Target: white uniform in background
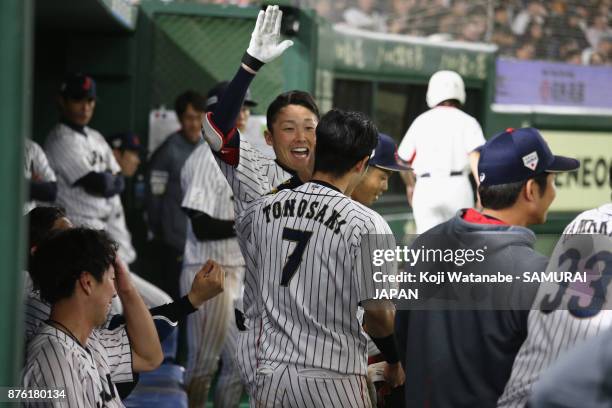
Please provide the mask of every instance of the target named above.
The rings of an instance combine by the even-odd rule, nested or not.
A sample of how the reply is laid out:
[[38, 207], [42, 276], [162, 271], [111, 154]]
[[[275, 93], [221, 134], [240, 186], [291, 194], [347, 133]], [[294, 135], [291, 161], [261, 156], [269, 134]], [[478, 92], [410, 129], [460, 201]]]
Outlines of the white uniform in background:
[[48, 135], [44, 146], [50, 163], [58, 178], [58, 185], [57, 204], [65, 209], [68, 217], [75, 225], [82, 225], [98, 229], [105, 229], [107, 222], [113, 211], [113, 197], [107, 198], [90, 194], [81, 186], [73, 184], [90, 172], [102, 172], [109, 171], [113, 174], [118, 174], [121, 170], [113, 155], [111, 148], [101, 134], [97, 131], [88, 127], [84, 127], [83, 134], [64, 124], [60, 123], [55, 126]]
[[[189, 388], [190, 406], [205, 405], [209, 389], [221, 356], [222, 368], [215, 390], [214, 405], [221, 407], [237, 407], [242, 393], [243, 386], [234, 361], [238, 331], [235, 320], [235, 303], [241, 297], [244, 277], [244, 261], [236, 237], [224, 239], [201, 241], [194, 234], [190, 218], [187, 227], [183, 266], [180, 281], [181, 296], [187, 294], [195, 276], [207, 259], [211, 259], [219, 263], [226, 272], [225, 289], [221, 294], [208, 301], [187, 319], [188, 341], [188, 361], [186, 379]], [[184, 194], [182, 205], [184, 209], [202, 212], [213, 218], [223, 220], [234, 220], [233, 193], [215, 160], [208, 144], [203, 143], [187, 159], [181, 173], [181, 184]], [[198, 401], [193, 401], [197, 394]]]
[[430, 78], [427, 97], [427, 102], [431, 109], [417, 117], [411, 125], [399, 146], [398, 154], [401, 159], [411, 164], [417, 178], [412, 204], [417, 230], [419, 234], [451, 218], [460, 209], [474, 206], [473, 192], [468, 178], [470, 171], [468, 155], [486, 142], [481, 127], [475, 119], [457, 108], [448, 106], [438, 106], [441, 102], [452, 99], [456, 100], [463, 104], [465, 100], [465, 92], [463, 82], [459, 75], [451, 71], [439, 71]]

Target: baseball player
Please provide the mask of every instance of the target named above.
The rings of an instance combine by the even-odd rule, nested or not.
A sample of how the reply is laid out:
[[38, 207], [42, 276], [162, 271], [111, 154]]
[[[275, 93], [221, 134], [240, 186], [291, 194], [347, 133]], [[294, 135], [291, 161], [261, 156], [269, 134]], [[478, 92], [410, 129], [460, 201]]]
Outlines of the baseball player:
[[202, 121], [205, 110], [205, 98], [195, 91], [186, 91], [177, 97], [175, 104], [175, 110], [181, 124], [180, 130], [168, 136], [152, 155], [149, 163], [147, 212], [150, 229], [154, 237], [155, 252], [159, 255], [164, 281], [163, 289], [175, 299], [179, 297], [179, 279], [182, 263], [182, 257], [185, 244], [187, 217], [181, 208], [182, 196], [180, 176], [182, 167], [189, 156], [201, 142]]
[[455, 71], [438, 71], [430, 77], [427, 93], [427, 104], [431, 109], [417, 117], [411, 125], [399, 146], [398, 153], [401, 159], [411, 164], [416, 176], [416, 181], [411, 173], [405, 173], [404, 177], [407, 187], [408, 200], [412, 207], [417, 228], [419, 234], [451, 218], [460, 208], [469, 208], [474, 206], [473, 193], [468, 177], [468, 167], [478, 183], [477, 171], [478, 153], [476, 149], [485, 142], [483, 133], [477, 121], [472, 117], [460, 110], [466, 98], [463, 80]]
[[[375, 126], [361, 114], [333, 110], [322, 118], [317, 128], [317, 145], [313, 180], [294, 189], [286, 189], [254, 201], [237, 219], [236, 228], [245, 237], [243, 251], [247, 257], [247, 274], [255, 272], [246, 283], [256, 283], [255, 289], [262, 302], [261, 316], [262, 320], [258, 336], [255, 405], [265, 407], [287, 406], [306, 407], [348, 406], [371, 407], [366, 387], [366, 340], [361, 323], [357, 317], [358, 305], [364, 306], [364, 326], [389, 363], [386, 372], [389, 382], [395, 386], [403, 384], [403, 371], [398, 359], [393, 338], [393, 305], [383, 300], [374, 300], [376, 289], [384, 286], [373, 279], [372, 262], [366, 261], [373, 247], [394, 248], [395, 242], [389, 227], [379, 215], [345, 196], [343, 191], [352, 190], [362, 177], [378, 137]], [[395, 266], [393, 262], [382, 267], [384, 273], [391, 272]]]
[[[233, 193], [215, 160], [209, 146], [203, 143], [188, 158], [181, 172], [181, 182], [184, 195], [182, 206], [189, 218], [180, 284], [181, 293], [185, 293], [204, 259], [213, 259], [220, 263], [226, 272], [226, 285], [223, 294], [208, 302], [199, 311], [188, 318], [188, 353], [186, 378], [190, 407], [203, 407], [206, 403], [210, 386], [222, 352], [222, 369], [214, 392], [214, 405], [221, 407], [238, 407], [243, 388], [240, 377], [234, 363], [238, 330], [235, 319], [234, 305], [241, 295], [244, 276], [244, 260], [240, 251], [234, 228], [234, 218]], [[236, 124], [237, 129], [244, 130], [251, 108], [256, 105], [248, 93]], [[214, 109], [220, 97], [225, 91], [228, 83], [220, 83], [209, 92], [207, 98], [207, 110]]]
[[28, 212], [32, 209], [36, 207], [37, 203], [44, 202], [54, 202], [57, 195], [57, 183], [55, 174], [50, 166], [47, 158], [41, 147], [35, 142], [29, 139], [25, 139], [25, 157], [24, 161], [25, 167], [25, 178], [29, 183], [30, 192], [29, 199], [24, 205], [24, 213]]
[[[587, 305], [589, 298], [580, 294], [580, 288], [546, 285], [542, 286], [533, 310], [529, 312], [528, 325], [528, 335], [517, 355], [512, 370], [512, 374], [498, 403], [498, 407], [523, 407], [531, 394], [532, 387], [546, 369], [569, 350], [612, 326], [612, 313], [609, 309], [609, 298], [608, 293], [611, 289], [605, 274], [612, 262], [612, 258], [593, 261], [601, 254], [609, 253], [612, 248], [612, 203], [608, 203], [597, 208], [586, 211], [577, 216], [565, 229], [553, 253], [546, 271], [566, 271], [575, 272], [587, 270], [598, 271], [594, 278], [589, 284], [590, 289], [600, 285], [602, 292], [594, 295], [601, 298], [602, 303], [598, 306], [587, 306], [586, 311], [582, 307], [569, 304], [572, 298], [569, 293], [555, 304], [548, 304], [548, 299], [557, 299], [556, 294], [575, 289], [578, 295], [586, 298], [581, 301], [581, 305]], [[592, 262], [601, 262], [600, 266]]]
[[[178, 301], [149, 309], [154, 320], [157, 333], [161, 342], [169, 335], [179, 322], [202, 306], [204, 302], [213, 297], [223, 290], [224, 274], [216, 271], [221, 267], [209, 259], [194, 277], [188, 294]], [[51, 233], [73, 228], [72, 224], [62, 209], [55, 207], [39, 207], [28, 213], [30, 246], [30, 251], [33, 256], [38, 247]], [[42, 300], [38, 290], [30, 289], [26, 291], [25, 344], [29, 344], [43, 322], [49, 319], [52, 305]], [[117, 346], [128, 342], [126, 330], [116, 330], [120, 325], [124, 325], [126, 321], [123, 315], [117, 314], [109, 317], [107, 326], [95, 328], [98, 338], [103, 347], [110, 350], [116, 350]], [[120, 374], [112, 377], [123, 400], [133, 387], [126, 384], [133, 384], [131, 375]], [[127, 359], [125, 364], [132, 364]]]
[[[486, 288], [491, 294], [482, 296], [482, 303], [467, 305], [471, 310], [454, 303], [444, 303], [436, 308], [427, 303], [419, 310], [398, 310], [396, 324], [398, 343], [404, 347], [406, 365], [410, 365], [410, 379], [405, 386], [405, 407], [434, 407], [464, 406], [495, 407], [511, 374], [515, 359], [530, 329], [528, 320], [529, 310], [537, 294], [538, 286], [522, 280], [523, 272], [545, 270], [548, 259], [534, 250], [535, 236], [526, 226], [545, 222], [548, 209], [555, 198], [554, 173], [575, 170], [580, 166], [578, 160], [554, 155], [538, 131], [532, 128], [506, 130], [488, 140], [482, 148], [478, 168], [481, 182], [479, 192], [483, 207], [483, 212], [470, 208], [459, 211], [455, 217], [421, 234], [413, 244], [413, 248], [442, 248], [452, 250], [459, 248], [487, 248], [482, 262], [472, 263], [472, 273], [482, 275], [494, 270], [520, 278], [507, 285], [488, 284]], [[419, 273], [424, 270], [444, 271], [448, 263], [435, 262], [406, 267], [406, 272]], [[474, 287], [458, 286], [446, 281], [435, 285], [439, 293], [450, 293], [443, 301], [463, 289], [469, 290]], [[465, 273], [469, 273], [469, 265], [465, 264]]]
[[[33, 256], [30, 272], [36, 287], [40, 288], [41, 297], [52, 305], [50, 319], [45, 322], [29, 345], [22, 380], [23, 386], [27, 388], [64, 389], [66, 402], [69, 407], [99, 406], [123, 407], [111, 375], [124, 374], [131, 377], [131, 372], [148, 371], [155, 369], [162, 361], [163, 355], [150, 314], [131, 282], [126, 267], [116, 256], [114, 244], [103, 231], [80, 228], [73, 228], [61, 232], [40, 244]], [[94, 328], [103, 324], [106, 320], [112, 299], [117, 293], [125, 306], [126, 327], [119, 328], [139, 335], [130, 337], [128, 343], [118, 344], [111, 350], [102, 345]]]
[[124, 178], [120, 173], [120, 169], [106, 141], [99, 132], [87, 126], [92, 117], [96, 102], [96, 84], [91, 77], [80, 74], [68, 74], [61, 86], [59, 100], [61, 120], [51, 131], [46, 139], [44, 147], [51, 166], [56, 172], [58, 185], [57, 204], [65, 208], [68, 215], [76, 225], [84, 225], [98, 229], [104, 229], [109, 218], [113, 212], [113, 198], [124, 189]]
[[379, 133], [378, 138], [378, 144], [374, 153], [369, 162], [369, 166], [363, 178], [357, 186], [351, 193], [351, 198], [364, 205], [370, 207], [388, 188], [388, 180], [394, 172], [410, 171], [410, 167], [404, 165], [396, 159], [397, 149], [395, 142], [391, 137], [385, 134]]
[[[290, 188], [310, 179], [312, 173], [315, 141], [315, 129], [319, 119], [319, 109], [308, 92], [292, 91], [281, 94], [270, 104], [266, 112], [267, 126], [265, 138], [275, 151], [276, 161], [267, 158], [240, 136], [235, 124], [247, 90], [258, 69], [265, 63], [277, 58], [293, 43], [289, 40], [280, 42], [280, 27], [282, 13], [276, 6], [270, 6], [260, 13], [249, 46], [239, 69], [213, 111], [207, 114], [203, 128], [205, 137], [214, 153], [214, 157], [232, 189], [236, 216], [244, 211], [246, 205], [280, 186], [281, 189]], [[250, 395], [254, 396], [256, 360], [255, 349], [260, 320], [258, 311], [259, 303], [258, 298], [252, 290], [255, 286], [245, 281], [242, 309], [245, 317], [244, 330], [239, 334], [236, 358], [240, 373]], [[237, 231], [238, 242], [244, 240]]]

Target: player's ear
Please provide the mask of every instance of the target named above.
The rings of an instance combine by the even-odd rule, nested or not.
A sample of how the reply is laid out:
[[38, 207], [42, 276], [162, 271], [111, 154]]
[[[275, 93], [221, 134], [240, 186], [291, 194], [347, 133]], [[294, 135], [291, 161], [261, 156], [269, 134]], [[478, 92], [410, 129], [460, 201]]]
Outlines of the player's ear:
[[267, 145], [272, 146], [273, 139], [272, 138], [272, 133], [266, 128], [264, 131], [264, 137], [267, 144]]
[[363, 158], [358, 162], [357, 163], [354, 168], [359, 173], [363, 173], [367, 170], [368, 166], [369, 156], [366, 156]]
[[529, 179], [525, 184], [522, 194], [524, 194], [525, 199], [529, 202], [532, 202], [536, 200], [539, 196], [539, 191], [538, 186], [534, 179]]
[[92, 295], [91, 294], [93, 290], [93, 277], [89, 272], [84, 271], [80, 275], [78, 279], [78, 283], [85, 294], [90, 295]]

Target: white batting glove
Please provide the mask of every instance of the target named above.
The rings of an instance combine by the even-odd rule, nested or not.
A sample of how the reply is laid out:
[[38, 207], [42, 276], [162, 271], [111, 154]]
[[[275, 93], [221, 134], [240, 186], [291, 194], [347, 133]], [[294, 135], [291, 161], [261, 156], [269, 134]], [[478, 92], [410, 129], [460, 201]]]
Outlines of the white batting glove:
[[252, 33], [250, 43], [246, 53], [257, 61], [250, 61], [248, 57], [243, 59], [243, 63], [256, 72], [262, 65], [271, 61], [278, 57], [288, 48], [293, 45], [293, 41], [287, 40], [279, 42], [281, 38], [280, 33], [282, 17], [282, 11], [276, 6], [268, 6], [265, 11], [260, 11], [257, 20], [255, 27]]

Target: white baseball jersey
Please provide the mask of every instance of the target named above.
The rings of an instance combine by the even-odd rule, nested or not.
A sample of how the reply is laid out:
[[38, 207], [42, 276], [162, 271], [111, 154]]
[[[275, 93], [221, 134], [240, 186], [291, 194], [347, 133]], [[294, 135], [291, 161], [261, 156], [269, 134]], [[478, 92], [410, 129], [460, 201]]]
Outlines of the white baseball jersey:
[[83, 187], [74, 185], [74, 183], [90, 172], [102, 172], [109, 171], [114, 174], [119, 173], [120, 169], [107, 142], [100, 133], [93, 129], [86, 127], [84, 129], [85, 135], [61, 123], [55, 126], [48, 135], [44, 146], [50, 163], [58, 178], [58, 189], [57, 204], [65, 208], [68, 217], [77, 225], [86, 224], [90, 227], [100, 229], [105, 228], [105, 221], [112, 213], [113, 208], [112, 199], [92, 195], [86, 192]]
[[294, 173], [284, 168], [275, 160], [264, 156], [260, 151], [255, 148], [240, 134], [239, 164], [236, 167], [229, 165], [214, 155], [219, 166], [229, 183], [234, 195], [235, 214], [238, 214], [243, 211], [245, 205], [268, 193], [285, 181], [292, 177]]
[[484, 135], [477, 121], [472, 117], [459, 109], [451, 107], [439, 106], [425, 112], [416, 118], [408, 130], [398, 148], [398, 154], [401, 159], [410, 163], [417, 176], [426, 173], [436, 176], [447, 176], [454, 171], [464, 171], [469, 167], [468, 154], [485, 143]]
[[[612, 326], [612, 299], [609, 294], [612, 289], [610, 282], [612, 275], [612, 204], [606, 204], [601, 207], [583, 212], [567, 226], [552, 255], [547, 271], [586, 271], [594, 274], [592, 280], [587, 284], [580, 283], [565, 285], [542, 284], [528, 318], [528, 334], [516, 357], [512, 370], [512, 374], [498, 403], [499, 407], [523, 407], [530, 396], [532, 387], [543, 371], [571, 348], [589, 338]], [[597, 299], [601, 300], [602, 304], [597, 304]]]
[[128, 265], [134, 262], [137, 257], [136, 252], [132, 244], [131, 235], [126, 224], [124, 209], [119, 195], [114, 195], [110, 200], [112, 211], [106, 222], [106, 231], [110, 234], [111, 238], [117, 242], [118, 246], [118, 250], [117, 252], [121, 259]]
[[[232, 191], [226, 179], [215, 162], [212, 152], [208, 144], [201, 144], [188, 158], [181, 171], [181, 184], [184, 195], [182, 203], [183, 208], [195, 210], [202, 212], [213, 218], [223, 220], [234, 220], [234, 200]], [[245, 264], [236, 238], [216, 240], [201, 241], [196, 238], [189, 219], [183, 265], [201, 265], [208, 259], [212, 259], [222, 265], [239, 266]]]
[[[130, 366], [129, 370], [123, 366], [118, 369], [111, 372], [111, 378], [113, 382], [117, 383], [133, 381], [131, 369], [131, 349], [129, 345], [129, 339], [124, 325], [112, 330], [102, 327], [94, 329], [90, 338], [101, 343], [106, 349], [110, 351], [113, 357], [120, 356], [121, 364]], [[25, 344], [28, 345], [35, 337], [40, 329], [47, 326], [43, 323], [50, 318], [51, 306], [41, 299], [38, 291], [32, 291], [27, 294], [26, 305], [25, 328]]]
[[[131, 349], [126, 336], [112, 347], [102, 344], [97, 331], [93, 331], [88, 339], [86, 349], [72, 336], [45, 322], [35, 337], [28, 346], [26, 361], [22, 377], [22, 386], [26, 388], [65, 389], [66, 398], [64, 406], [79, 408], [84, 407], [123, 407], [111, 375], [123, 375], [132, 378], [131, 363]], [[36, 402], [26, 403], [25, 406], [37, 406]], [[117, 330], [126, 330], [122, 328]]]
[[[472, 207], [474, 203], [472, 188], [468, 179], [469, 153], [486, 142], [477, 120], [458, 109], [452, 107], [438, 106], [422, 114], [414, 120], [399, 146], [398, 154], [401, 159], [410, 162], [418, 178], [414, 190], [412, 204], [417, 233], [422, 233], [454, 216], [459, 209]], [[446, 194], [439, 194], [442, 190]]]
[[396, 267], [393, 261], [376, 269], [370, 260], [371, 250], [395, 248], [395, 241], [389, 227], [380, 215], [345, 196], [333, 187], [321, 182], [309, 182], [291, 190], [287, 189], [254, 201], [244, 213], [237, 216], [236, 228], [245, 240], [244, 248], [247, 253], [247, 275], [258, 274], [246, 278], [246, 285], [257, 285], [250, 290], [262, 301], [262, 328], [258, 341], [257, 360], [262, 364], [275, 366], [286, 364], [323, 369], [346, 374], [366, 375], [366, 355], [367, 341], [357, 315], [360, 302], [375, 298], [377, 289], [390, 289], [389, 284], [373, 280], [375, 269], [387, 274]]
[[[29, 139], [25, 139], [24, 154], [25, 152], [24, 164], [25, 168], [24, 171], [26, 180], [30, 180], [33, 179], [46, 182], [52, 182], [56, 181], [55, 173], [49, 164], [47, 157], [41, 147], [35, 142]], [[36, 207], [37, 203], [33, 200], [29, 200], [24, 205], [24, 213], [27, 213], [31, 210]]]

